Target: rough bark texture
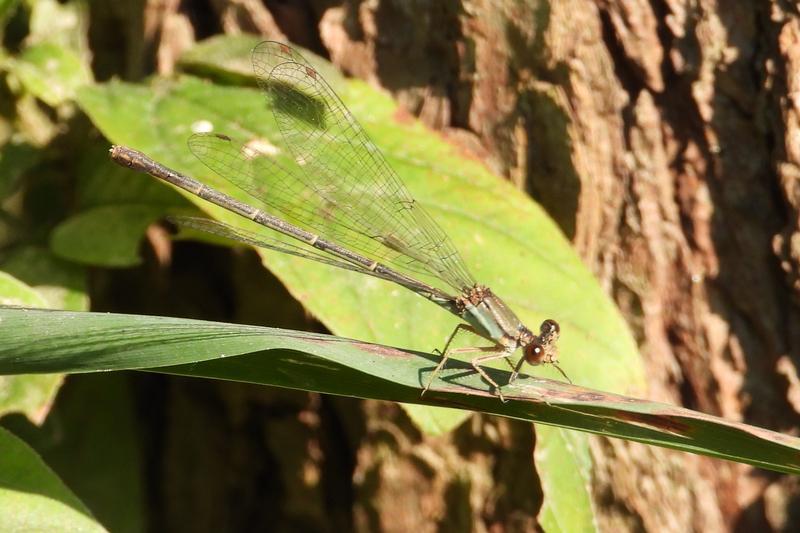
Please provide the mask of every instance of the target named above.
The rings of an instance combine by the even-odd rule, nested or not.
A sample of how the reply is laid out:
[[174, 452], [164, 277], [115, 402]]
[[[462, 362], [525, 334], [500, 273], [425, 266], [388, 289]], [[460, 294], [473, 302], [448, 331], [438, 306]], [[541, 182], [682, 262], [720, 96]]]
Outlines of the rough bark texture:
[[[797, 308], [800, 237], [798, 230], [798, 106], [800, 102], [800, 24], [795, 7], [780, 2], [568, 1], [531, 3], [483, 2], [441, 4], [385, 2], [342, 6], [326, 10], [320, 24], [323, 41], [335, 62], [355, 74], [382, 84], [433, 127], [466, 129], [489, 154], [493, 165], [534, 195], [574, 241], [576, 248], [623, 310], [643, 349], [653, 398], [784, 431], [798, 431], [798, 343]], [[797, 524], [769, 504], [770, 493], [780, 493], [785, 501], [798, 495], [783, 479], [740, 465], [599, 439], [593, 444], [597, 463], [595, 485], [604, 526], [666, 531], [725, 530], [741, 527], [797, 528]]]
[[[779, 1], [700, 0], [404, 1], [278, 3], [209, 1], [224, 31], [258, 30], [272, 37], [290, 39], [328, 54], [343, 70], [390, 90], [406, 108], [473, 151], [544, 205], [626, 315], [646, 362], [651, 398], [791, 433], [798, 433], [800, 405], [798, 301], [800, 285], [800, 20], [796, 5]], [[335, 399], [325, 406], [296, 408], [292, 427], [280, 430], [288, 445], [267, 438], [274, 453], [289, 453], [309, 476], [353, 473], [354, 494], [343, 494], [334, 482], [321, 493], [309, 494], [287, 479], [280, 496], [289, 508], [312, 510], [316, 526], [335, 495], [354, 501], [354, 516], [337, 518], [333, 523], [365, 530], [408, 531], [457, 530], [533, 529], [541, 498], [532, 461], [534, 436], [529, 425], [476, 417], [452, 437], [432, 439], [418, 434], [396, 406], [367, 402], [347, 405]], [[669, 531], [787, 530], [800, 528], [797, 506], [800, 490], [797, 481], [736, 464], [617, 441], [594, 439], [594, 489], [601, 525], [608, 531], [631, 530]], [[159, 71], [169, 71], [172, 58], [192, 34], [167, 29], [194, 27], [199, 38], [215, 30], [198, 22], [190, 3], [150, 2], [162, 11], [145, 11], [145, 47], [155, 47]], [[327, 464], [321, 416], [350, 428], [341, 447], [352, 446], [352, 464]], [[509, 491], [498, 496], [491, 487], [505, 484]]]

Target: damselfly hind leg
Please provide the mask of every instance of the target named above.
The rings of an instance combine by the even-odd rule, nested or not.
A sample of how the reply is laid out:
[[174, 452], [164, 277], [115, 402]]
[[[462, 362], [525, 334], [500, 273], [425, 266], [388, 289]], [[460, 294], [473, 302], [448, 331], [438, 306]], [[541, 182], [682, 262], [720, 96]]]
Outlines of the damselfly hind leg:
[[454, 340], [462, 330], [465, 330], [476, 335], [480, 335], [470, 324], [459, 323], [450, 335], [443, 349], [440, 353], [442, 358], [432, 373], [421, 393], [421, 397], [427, 392], [436, 376], [441, 372], [445, 364], [451, 353], [450, 346]]
[[481, 365], [487, 362], [501, 358], [508, 359], [512, 354], [503, 346], [497, 345], [488, 347], [469, 347], [454, 349], [449, 352], [453, 354], [483, 353], [488, 355], [481, 356], [471, 359], [470, 362], [475, 371], [479, 373], [483, 379], [491, 385], [497, 393], [501, 401], [505, 403], [506, 401], [502, 393], [501, 388], [488, 374]]
[[514, 366], [509, 359], [512, 354], [504, 347], [499, 345], [487, 347], [470, 347], [451, 349], [450, 347], [456, 336], [463, 331], [469, 332], [484, 339], [473, 327], [467, 324], [459, 324], [455, 329], [448, 339], [442, 353], [442, 358], [432, 373], [420, 396], [422, 396], [429, 389], [433, 381], [436, 377], [443, 369], [446, 362], [452, 354], [485, 353], [486, 355], [472, 359], [470, 363], [486, 382], [492, 385], [502, 402], [506, 402], [500, 387], [488, 374], [481, 365], [487, 362], [501, 358], [504, 358], [513, 370]]
[[481, 366], [483, 364], [496, 359], [503, 358], [510, 363], [509, 358], [512, 354], [503, 346], [497, 346], [490, 349], [485, 349], [481, 351], [493, 352], [488, 355], [475, 358], [470, 361], [474, 369], [488, 382], [493, 386], [500, 399], [504, 404], [507, 401], [504, 397], [501, 388], [488, 374]]

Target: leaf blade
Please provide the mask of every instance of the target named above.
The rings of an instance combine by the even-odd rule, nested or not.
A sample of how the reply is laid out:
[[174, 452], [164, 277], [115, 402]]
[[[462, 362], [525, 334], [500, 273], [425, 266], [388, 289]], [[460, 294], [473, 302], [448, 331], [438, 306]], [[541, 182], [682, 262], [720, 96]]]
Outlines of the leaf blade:
[[4, 429], [0, 427], [0, 448], [3, 452], [0, 456], [0, 521], [8, 531], [77, 531], [86, 532], [106, 530], [95, 521], [88, 510], [62, 483], [36, 453], [23, 442]]
[[[441, 384], [420, 398], [421, 384], [438, 360], [432, 355], [319, 334], [173, 318], [10, 308], [0, 308], [0, 322], [3, 326], [0, 347], [0, 374], [43, 372], [84, 372], [131, 369], [146, 369], [182, 375], [239, 381], [343, 395], [467, 409], [614, 437], [741, 462], [786, 473], [800, 473], [800, 439], [678, 407], [627, 397], [544, 379], [524, 378], [503, 390], [509, 402], [504, 404], [488, 390], [466, 363], [450, 371]], [[508, 377], [508, 372], [492, 371], [501, 383]]]

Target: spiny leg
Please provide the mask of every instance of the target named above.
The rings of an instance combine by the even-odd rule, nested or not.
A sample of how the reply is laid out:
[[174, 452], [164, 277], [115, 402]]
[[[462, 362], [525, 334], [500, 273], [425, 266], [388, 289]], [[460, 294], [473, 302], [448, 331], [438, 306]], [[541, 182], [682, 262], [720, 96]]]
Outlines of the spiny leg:
[[501, 357], [508, 358], [511, 354], [503, 346], [497, 345], [489, 347], [467, 347], [454, 349], [449, 353], [454, 354], [485, 353], [489, 353], [490, 355], [475, 358], [469, 362], [477, 372], [489, 383], [497, 390], [501, 400], [505, 403], [505, 400], [499, 387], [495, 381], [491, 379], [488, 375], [480, 366], [481, 363], [497, 359]]
[[507, 360], [511, 356], [513, 352], [509, 352], [504, 346], [496, 346], [487, 351], [491, 351], [491, 354], [473, 359], [470, 362], [473, 367], [483, 378], [485, 380], [493, 386], [499, 397], [504, 404], [506, 401], [502, 393], [501, 387], [495, 382], [481, 366], [481, 365], [493, 360], [504, 358]]
[[513, 371], [511, 375], [507, 384], [510, 385], [517, 379], [520, 372], [521, 368], [526, 361], [523, 355], [519, 360], [516, 365], [512, 365]]
[[[442, 370], [451, 353], [463, 353], [463, 349], [459, 350], [454, 350], [451, 352], [450, 347], [451, 344], [457, 335], [463, 330], [474, 334], [479, 337], [480, 335], [475, 328], [468, 324], [461, 323], [458, 324], [449, 337], [442, 352], [442, 358], [432, 373], [420, 396], [423, 396], [427, 391], [436, 377]], [[476, 350], [471, 347], [466, 350]]]

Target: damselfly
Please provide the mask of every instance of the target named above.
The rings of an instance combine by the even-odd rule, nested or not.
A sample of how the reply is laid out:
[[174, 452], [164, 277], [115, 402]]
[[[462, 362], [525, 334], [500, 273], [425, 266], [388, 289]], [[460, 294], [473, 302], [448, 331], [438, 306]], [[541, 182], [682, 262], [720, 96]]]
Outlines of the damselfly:
[[[569, 380], [557, 364], [556, 341], [561, 330], [555, 320], [544, 320], [537, 335], [528, 329], [499, 297], [488, 288], [476, 283], [447, 235], [414, 199], [374, 143], [317, 70], [295, 50], [285, 44], [267, 41], [253, 48], [252, 62], [257, 80], [267, 98], [291, 158], [278, 164], [273, 150], [263, 150], [258, 142], [238, 143], [226, 135], [202, 132], [189, 138], [189, 148], [208, 168], [246, 192], [249, 198], [247, 204], [155, 162], [139, 151], [114, 145], [109, 153], [115, 162], [138, 171], [145, 172], [277, 232], [270, 237], [210, 219], [190, 217], [169, 217], [176, 223], [252, 245], [272, 249], [391, 281], [428, 299], [464, 320], [448, 337], [439, 362], [423, 388], [425, 393], [452, 354], [479, 353], [470, 363], [505, 402], [501, 388], [481, 366], [494, 359], [505, 359], [512, 369], [508, 383], [514, 382], [524, 361], [534, 365], [550, 362]], [[493, 346], [450, 349], [453, 341], [461, 331], [469, 331], [493, 342]], [[520, 347], [524, 353], [515, 365], [510, 359]]]

